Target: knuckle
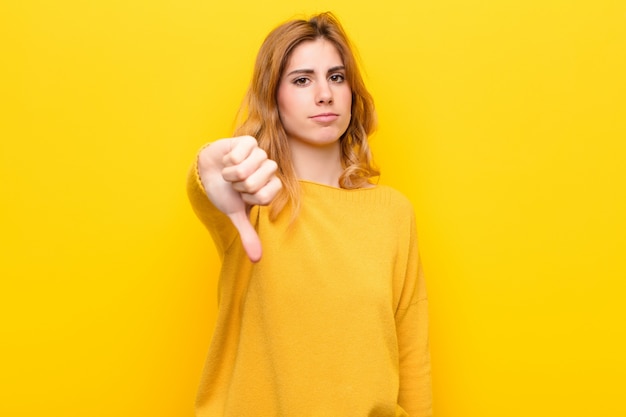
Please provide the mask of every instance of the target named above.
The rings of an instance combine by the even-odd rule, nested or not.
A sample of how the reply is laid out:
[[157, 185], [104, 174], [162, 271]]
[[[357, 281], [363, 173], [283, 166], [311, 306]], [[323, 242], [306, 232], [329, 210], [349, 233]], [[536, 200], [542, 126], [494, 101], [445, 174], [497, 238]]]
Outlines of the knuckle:
[[278, 165], [274, 160], [268, 159], [266, 163], [268, 167], [271, 171], [272, 172], [276, 172], [278, 168]]
[[240, 181], [244, 181], [248, 178], [248, 173], [246, 168], [241, 166], [235, 166], [237, 167], [233, 167], [233, 169], [232, 173], [236, 180]]
[[242, 180], [245, 178], [245, 170], [244, 168], [240, 166], [236, 166], [233, 171], [234, 175], [239, 179]]
[[256, 186], [257, 186], [257, 183], [253, 178], [249, 177], [242, 181], [242, 184], [244, 187], [248, 192], [252, 192], [254, 191]]
[[258, 147], [254, 149], [255, 157], [259, 159], [257, 160], [263, 161], [268, 159], [266, 151], [261, 148], [258, 148]]
[[267, 187], [258, 191], [255, 195], [256, 198], [258, 202], [258, 204], [263, 205], [267, 205], [272, 201], [273, 197], [273, 196], [269, 191], [268, 192]]
[[245, 135], [238, 138], [239, 140], [240, 141], [248, 146], [253, 146], [257, 145], [257, 141], [254, 137], [247, 135]]

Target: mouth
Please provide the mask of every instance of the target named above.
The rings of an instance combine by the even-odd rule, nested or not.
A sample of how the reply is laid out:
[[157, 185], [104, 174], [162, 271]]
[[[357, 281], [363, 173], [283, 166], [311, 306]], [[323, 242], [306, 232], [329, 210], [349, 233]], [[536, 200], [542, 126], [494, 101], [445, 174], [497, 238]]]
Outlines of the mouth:
[[335, 113], [322, 113], [309, 117], [313, 120], [320, 123], [326, 123], [331, 122], [335, 120], [339, 117], [339, 115]]

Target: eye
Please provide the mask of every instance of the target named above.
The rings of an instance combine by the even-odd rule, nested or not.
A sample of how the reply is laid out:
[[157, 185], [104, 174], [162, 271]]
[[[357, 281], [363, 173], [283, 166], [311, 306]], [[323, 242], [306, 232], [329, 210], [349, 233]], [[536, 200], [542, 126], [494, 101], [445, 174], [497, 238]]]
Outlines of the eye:
[[345, 81], [345, 77], [344, 74], [338, 73], [337, 74], [333, 74], [329, 77], [331, 81], [337, 83], [341, 83]]
[[298, 86], [303, 86], [307, 85], [310, 81], [308, 78], [304, 77], [300, 77], [293, 80], [293, 84], [297, 85]]

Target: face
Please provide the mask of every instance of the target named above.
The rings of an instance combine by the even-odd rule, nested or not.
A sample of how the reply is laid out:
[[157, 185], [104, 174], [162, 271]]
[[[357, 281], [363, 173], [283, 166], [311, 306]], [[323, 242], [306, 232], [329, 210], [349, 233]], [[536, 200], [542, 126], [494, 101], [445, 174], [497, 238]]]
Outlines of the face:
[[281, 120], [290, 142], [297, 141], [301, 144], [316, 146], [323, 146], [335, 143], [346, 130], [350, 122], [352, 98], [351, 90], [346, 79], [343, 61], [336, 48], [332, 43], [324, 39], [303, 42], [293, 50], [279, 84], [277, 95], [278, 108]]

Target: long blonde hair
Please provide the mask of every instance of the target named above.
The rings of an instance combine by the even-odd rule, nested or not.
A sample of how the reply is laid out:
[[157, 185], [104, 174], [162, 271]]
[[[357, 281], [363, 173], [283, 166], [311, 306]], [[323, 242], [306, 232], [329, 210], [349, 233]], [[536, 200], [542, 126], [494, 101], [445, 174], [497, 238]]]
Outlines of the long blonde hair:
[[308, 20], [291, 20], [279, 26], [269, 33], [258, 52], [251, 82], [239, 115], [243, 120], [235, 130], [235, 135], [249, 135], [256, 138], [260, 146], [279, 166], [277, 174], [283, 184], [283, 188], [272, 204], [270, 210], [270, 218], [275, 219], [287, 204], [291, 204], [293, 217], [297, 214], [300, 206], [300, 188], [291, 158], [287, 136], [280, 119], [276, 97], [279, 84], [291, 53], [300, 43], [322, 38], [333, 43], [342, 58], [346, 73], [346, 77], [352, 92], [351, 120], [346, 132], [340, 137], [341, 153], [341, 160], [344, 170], [339, 180], [340, 187], [348, 189], [360, 188], [369, 183], [371, 178], [379, 175], [379, 171], [374, 166], [367, 137], [375, 130], [376, 120], [373, 99], [364, 84], [349, 40], [341, 25], [332, 13], [326, 12], [314, 16]]

